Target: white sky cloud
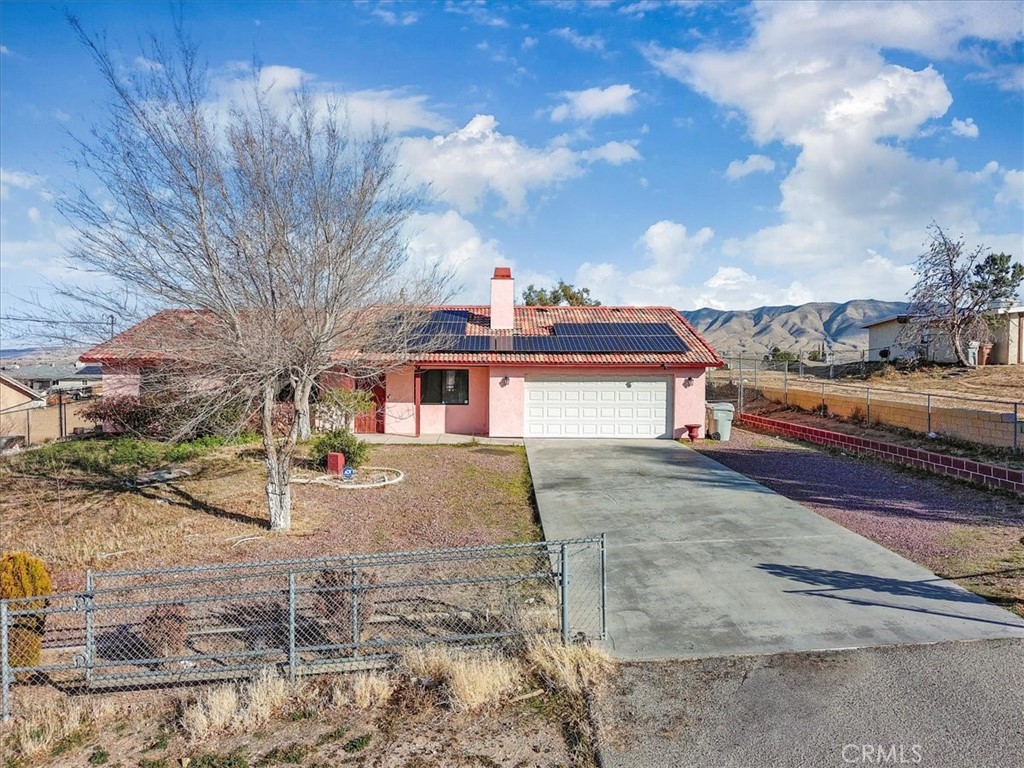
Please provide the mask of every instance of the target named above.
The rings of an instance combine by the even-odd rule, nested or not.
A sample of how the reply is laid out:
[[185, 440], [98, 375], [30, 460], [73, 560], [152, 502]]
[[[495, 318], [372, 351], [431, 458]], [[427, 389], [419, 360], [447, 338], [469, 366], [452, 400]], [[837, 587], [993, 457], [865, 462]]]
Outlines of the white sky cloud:
[[602, 88], [597, 87], [579, 91], [565, 91], [560, 95], [566, 100], [551, 110], [551, 119], [555, 122], [561, 122], [569, 119], [588, 121], [608, 116], [628, 114], [635, 109], [636, 103], [633, 98], [638, 92], [628, 84], [617, 84]]
[[979, 129], [971, 116], [965, 120], [961, 120], [957, 118], [953, 118], [951, 125], [951, 130], [955, 135], [973, 139], [979, 137]]
[[[718, 50], [709, 46], [692, 51], [647, 47], [644, 54], [657, 69], [695, 89], [722, 107], [738, 110], [744, 116], [752, 139], [763, 145], [778, 141], [800, 150], [793, 167], [781, 185], [780, 223], [723, 243], [723, 254], [785, 270], [806, 270], [799, 285], [831, 294], [838, 292], [825, 281], [838, 281], [848, 295], [856, 278], [874, 269], [874, 281], [864, 285], [864, 295], [892, 294], [896, 281], [905, 282], [902, 268], [920, 252], [922, 233], [933, 219], [954, 230], [982, 235], [976, 208], [978, 193], [993, 180], [961, 169], [954, 160], [921, 158], [893, 140], [915, 139], [929, 122], [946, 115], [953, 98], [941, 74], [931, 64], [917, 70], [885, 62], [880, 50], [888, 46], [934, 57], [960, 56], [959, 43], [967, 35], [1009, 42], [1020, 32], [1005, 23], [1005, 7], [986, 3], [905, 5], [832, 2], [828, 3], [770, 3], [754, 6], [754, 34], [741, 46]], [[952, 131], [967, 136], [978, 130], [971, 119], [953, 122]], [[734, 179], [749, 160], [731, 165], [727, 175]]]
[[419, 19], [419, 15], [411, 11], [406, 11], [397, 13], [384, 7], [379, 6], [370, 11], [373, 15], [389, 26], [394, 26], [398, 25], [407, 26], [416, 23]]
[[0, 45], [0, 55], [13, 55], [13, 52], [5, 45]]
[[605, 41], [603, 37], [599, 35], [584, 35], [577, 32], [569, 27], [564, 27], [553, 30], [552, 34], [566, 41], [579, 50], [586, 52], [591, 52], [598, 53], [603, 52], [605, 45]]
[[520, 142], [516, 137], [498, 132], [498, 122], [492, 115], [477, 115], [464, 126], [446, 135], [406, 138], [401, 144], [399, 158], [415, 180], [432, 184], [436, 194], [465, 213], [477, 210], [487, 196], [493, 194], [503, 201], [505, 214], [518, 215], [525, 213], [529, 192], [552, 187], [584, 173], [584, 163], [601, 161], [617, 165], [640, 157], [633, 145], [623, 142], [610, 142], [597, 148], [575, 151], [565, 146], [532, 147]]
[[25, 172], [0, 168], [0, 199], [9, 199], [12, 190], [17, 189], [29, 191], [36, 190], [43, 190], [45, 179], [40, 176]]
[[744, 160], [734, 160], [730, 162], [726, 170], [725, 174], [728, 179], [733, 180], [739, 179], [752, 173], [760, 172], [769, 173], [775, 169], [775, 161], [765, 155], [757, 154], [751, 154]]

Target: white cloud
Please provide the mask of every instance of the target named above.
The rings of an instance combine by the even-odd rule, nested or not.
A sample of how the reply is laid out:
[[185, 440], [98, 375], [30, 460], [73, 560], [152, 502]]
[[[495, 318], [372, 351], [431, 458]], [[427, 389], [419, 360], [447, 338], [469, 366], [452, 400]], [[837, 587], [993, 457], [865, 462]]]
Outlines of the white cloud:
[[385, 8], [379, 6], [370, 11], [373, 15], [389, 26], [401, 25], [406, 26], [416, 23], [419, 18], [418, 14], [414, 12], [406, 12], [399, 14]]
[[536, 37], [527, 36], [523, 40], [521, 44], [521, 49], [525, 51], [535, 48], [538, 45], [539, 41]]
[[969, 117], [965, 120], [961, 120], [954, 117], [951, 123], [951, 130], [953, 134], [964, 137], [974, 139], [979, 136], [979, 129], [973, 118]]
[[12, 189], [43, 192], [45, 197], [44, 186], [45, 179], [40, 176], [20, 171], [16, 171], [0, 168], [0, 199], [9, 199]]
[[[954, 160], [915, 156], [916, 146], [902, 144], [934, 129], [932, 122], [945, 115], [953, 100], [941, 74], [931, 65], [916, 70], [886, 62], [882, 50], [889, 48], [912, 51], [928, 58], [963, 57], [961, 42], [971, 37], [1004, 44], [1018, 38], [1021, 30], [1005, 23], [1005, 5], [986, 3], [879, 4], [863, 2], [759, 3], [753, 8], [751, 36], [741, 45], [720, 49], [708, 46], [690, 52], [649, 46], [643, 52], [656, 68], [708, 97], [725, 110], [736, 110], [746, 121], [751, 137], [761, 145], [779, 141], [799, 149], [795, 163], [781, 184], [780, 223], [723, 244], [722, 253], [751, 263], [802, 271], [799, 288], [775, 286], [774, 291], [796, 295], [803, 286], [815, 289], [816, 295], [849, 293], [861, 286], [866, 294], [898, 299], [897, 284], [905, 281], [904, 267], [918, 255], [925, 228], [933, 219], [986, 243], [993, 239], [979, 230], [986, 213], [978, 207], [995, 193], [994, 177], [961, 169]], [[968, 133], [978, 129], [967, 119], [951, 129]], [[745, 168], [737, 162], [726, 173], [731, 178]], [[875, 275], [861, 285], [861, 276]]]
[[451, 303], [487, 303], [489, 299], [489, 281], [495, 266], [510, 266], [519, 290], [531, 283], [546, 284], [555, 282], [554, 276], [519, 268], [516, 261], [505, 254], [497, 240], [485, 238], [470, 221], [464, 218], [455, 211], [450, 210], [443, 213], [416, 214], [408, 221], [406, 229], [409, 239], [409, 253], [412, 263], [430, 268], [437, 268], [440, 273], [452, 275], [456, 291]]
[[605, 45], [605, 39], [599, 35], [583, 35], [568, 27], [552, 30], [552, 34], [568, 42], [574, 47], [581, 51], [598, 53], [603, 52]]
[[138, 69], [144, 71], [159, 71], [163, 70], [163, 65], [156, 61], [152, 60], [140, 55], [140, 56], [135, 57], [134, 62]]
[[[386, 125], [395, 135], [415, 130], [444, 130], [450, 127], [450, 121], [428, 108], [428, 97], [409, 93], [399, 89], [366, 89], [347, 92], [337, 84], [317, 81], [316, 76], [299, 68], [277, 65], [261, 67], [256, 85], [265, 92], [271, 105], [285, 113], [299, 89], [305, 87], [325, 106], [329, 99], [338, 99], [353, 129], [357, 132], [363, 132], [375, 125]], [[247, 64], [239, 63], [227, 66], [214, 82], [215, 103], [210, 108], [223, 112], [234, 102], [245, 102], [252, 91], [251, 73]]]
[[[1020, 170], [1006, 170], [1003, 176], [1003, 183], [995, 197], [995, 202], [1001, 205], [1013, 206], [1017, 207], [1024, 208], [1024, 171]], [[1023, 255], [1018, 248], [1014, 251], [1019, 255]]]
[[445, 7], [446, 12], [469, 16], [475, 23], [485, 26], [507, 28], [509, 23], [502, 17], [491, 14], [483, 0], [476, 0], [476, 2], [468, 2], [464, 0], [447, 0]]
[[555, 122], [561, 122], [567, 119], [586, 121], [594, 120], [606, 116], [627, 114], [635, 109], [636, 104], [633, 98], [638, 92], [628, 84], [615, 84], [602, 89], [597, 87], [579, 91], [565, 91], [560, 95], [566, 100], [551, 111], [551, 119]]
[[13, 55], [12, 50], [5, 45], [0, 45], [0, 55]]
[[600, 147], [576, 151], [565, 146], [531, 147], [497, 130], [499, 122], [491, 115], [477, 115], [463, 127], [445, 135], [407, 138], [401, 142], [399, 158], [415, 180], [432, 184], [437, 195], [451, 203], [464, 213], [478, 210], [486, 197], [493, 194], [502, 200], [507, 214], [518, 215], [525, 211], [528, 195], [533, 191], [547, 189], [585, 173], [585, 163], [601, 161], [617, 165], [640, 157], [632, 145], [622, 142], [610, 142]]
[[686, 307], [692, 304], [693, 290], [687, 277], [687, 269], [697, 258], [706, 254], [706, 248], [715, 236], [712, 229], [705, 227], [691, 235], [685, 225], [669, 220], [663, 220], [651, 225], [637, 241], [636, 247], [643, 251], [643, 262], [637, 269], [629, 271], [610, 263], [583, 263], [576, 272], [576, 284], [590, 288], [593, 294], [605, 303], [635, 305], [657, 305]]
[[581, 151], [580, 156], [589, 162], [603, 161], [613, 165], [619, 165], [643, 159], [635, 147], [636, 142], [611, 141], [599, 147]]
[[726, 177], [731, 180], [735, 180], [756, 172], [760, 172], [769, 173], [775, 169], [775, 162], [770, 158], [764, 155], [756, 154], [751, 154], [744, 161], [734, 160], [729, 163], [725, 173]]

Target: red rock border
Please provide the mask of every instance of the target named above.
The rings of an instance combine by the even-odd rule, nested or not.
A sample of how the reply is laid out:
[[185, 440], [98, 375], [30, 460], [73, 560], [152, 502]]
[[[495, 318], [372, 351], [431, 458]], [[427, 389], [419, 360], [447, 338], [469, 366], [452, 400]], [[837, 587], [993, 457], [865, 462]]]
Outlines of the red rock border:
[[744, 413], [740, 415], [740, 422], [749, 427], [863, 455], [867, 455], [910, 467], [965, 480], [990, 487], [1024, 493], [1024, 470], [1015, 470], [923, 450], [901, 446], [755, 415]]

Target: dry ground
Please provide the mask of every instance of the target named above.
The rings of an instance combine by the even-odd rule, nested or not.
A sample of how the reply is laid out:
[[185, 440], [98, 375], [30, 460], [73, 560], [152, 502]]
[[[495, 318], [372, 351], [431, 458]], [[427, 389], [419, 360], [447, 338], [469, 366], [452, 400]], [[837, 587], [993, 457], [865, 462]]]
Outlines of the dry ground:
[[[374, 446], [368, 465], [402, 469], [405, 482], [377, 489], [339, 490], [317, 485], [294, 485], [293, 531], [285, 534], [269, 532], [263, 500], [261, 457], [254, 446], [222, 448], [184, 465], [195, 474], [172, 483], [131, 490], [117, 473], [88, 473], [59, 463], [29, 472], [16, 462], [1, 463], [0, 549], [28, 549], [51, 564], [56, 590], [82, 589], [85, 568], [110, 569], [253, 560], [496, 543], [539, 539], [525, 450], [519, 447], [467, 446]], [[5, 768], [107, 765], [123, 768], [245, 768], [288, 764], [319, 768], [340, 765], [440, 768], [444, 766], [585, 766], [594, 764], [581, 690], [568, 691], [528, 664], [521, 677], [472, 713], [449, 702], [434, 675], [416, 674], [375, 707], [360, 706], [352, 695], [330, 695], [331, 686], [351, 686], [351, 676], [311, 678], [298, 693], [290, 694], [259, 727], [227, 728], [193, 740], [182, 716], [209, 687], [85, 697], [39, 697], [31, 707], [64, 706], [64, 710], [21, 712], [0, 736], [0, 764]], [[21, 746], [35, 740], [41, 745], [27, 756]]]
[[693, 446], [712, 458], [861, 535], [1017, 613], [1024, 616], [1024, 500], [1010, 494], [991, 492], [929, 474], [904, 470], [881, 461], [860, 458], [742, 429], [734, 429], [730, 442], [699, 441]]
[[198, 563], [215, 563], [499, 543], [539, 539], [524, 449], [518, 447], [464, 446], [375, 446], [367, 464], [398, 468], [406, 474], [404, 482], [376, 489], [339, 490], [317, 485], [294, 485], [293, 524], [289, 533], [273, 533], [268, 529], [260, 452], [254, 447], [225, 447], [199, 460], [180, 464], [196, 474], [167, 484], [130, 490], [118, 474], [88, 474], [58, 464], [34, 475], [17, 472], [10, 461], [1, 465], [0, 550], [25, 549], [43, 558], [51, 567], [57, 591], [82, 588], [85, 569], [114, 570]]

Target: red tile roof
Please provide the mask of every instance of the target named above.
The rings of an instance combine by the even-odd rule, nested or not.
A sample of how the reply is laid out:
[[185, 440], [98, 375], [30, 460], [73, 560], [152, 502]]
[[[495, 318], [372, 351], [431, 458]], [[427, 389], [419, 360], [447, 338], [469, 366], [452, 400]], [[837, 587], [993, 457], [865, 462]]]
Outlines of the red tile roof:
[[[613, 366], [719, 367], [723, 364], [716, 352], [677, 311], [669, 307], [570, 307], [566, 306], [550, 307], [515, 306], [515, 330], [491, 330], [489, 326], [490, 306], [445, 306], [425, 308], [468, 312], [466, 335], [502, 337], [552, 335], [554, 323], [663, 323], [669, 326], [686, 345], [686, 352], [571, 353], [536, 353], [491, 351], [481, 352], [433, 352], [420, 355], [415, 359], [419, 364]], [[84, 362], [114, 364], [151, 364], [176, 357], [174, 349], [187, 349], [188, 339], [193, 333], [198, 337], [199, 324], [206, 315], [189, 310], [163, 310], [86, 353], [79, 358]]]

